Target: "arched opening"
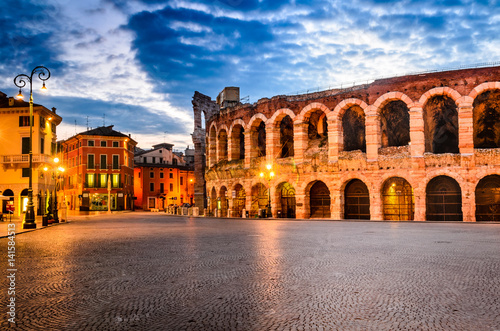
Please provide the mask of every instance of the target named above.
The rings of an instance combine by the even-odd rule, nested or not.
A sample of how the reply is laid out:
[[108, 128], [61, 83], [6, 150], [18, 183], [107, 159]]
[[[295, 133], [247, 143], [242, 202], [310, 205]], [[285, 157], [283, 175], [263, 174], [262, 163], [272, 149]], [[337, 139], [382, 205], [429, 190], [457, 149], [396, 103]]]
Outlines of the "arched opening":
[[251, 129], [251, 146], [250, 157], [261, 157], [266, 155], [266, 133], [265, 124], [261, 119], [257, 119], [254, 123]]
[[278, 201], [279, 205], [277, 209], [281, 211], [281, 218], [295, 218], [296, 212], [296, 207], [295, 190], [292, 185], [287, 182], [279, 184], [278, 189], [279, 194]]
[[227, 160], [228, 152], [228, 150], [227, 133], [225, 129], [221, 129], [218, 136], [218, 161]]
[[228, 207], [227, 192], [227, 188], [224, 186], [222, 186], [219, 193], [218, 203], [218, 207], [217, 207], [220, 211], [220, 216], [225, 217], [229, 216], [228, 215]]
[[445, 153], [459, 153], [458, 140], [458, 113], [456, 103], [449, 97], [444, 95], [432, 96], [423, 107], [424, 119], [425, 145], [425, 151], [436, 154]]
[[21, 210], [23, 213], [26, 212], [27, 208], [28, 198], [28, 189], [23, 189], [20, 195], [20, 204]]
[[237, 184], [234, 189], [235, 193], [235, 197], [233, 200], [233, 216], [236, 217], [242, 217], [243, 209], [245, 209], [246, 196], [245, 191], [242, 185], [241, 184]]
[[251, 192], [252, 200], [250, 213], [250, 217], [255, 217], [259, 214], [259, 210], [264, 209], [266, 209], [266, 207], [268, 203], [268, 189], [261, 183], [256, 183], [252, 188]]
[[317, 110], [310, 113], [308, 118], [305, 119], [308, 123], [308, 135], [309, 147], [318, 147], [320, 148], [324, 146], [328, 146], [328, 135], [327, 120], [326, 115], [322, 110]]
[[328, 188], [325, 183], [321, 181], [316, 181], [312, 186], [310, 190], [310, 218], [331, 218], [330, 205], [330, 192]]
[[231, 159], [234, 160], [240, 160], [244, 159], [245, 155], [244, 128], [240, 125], [235, 125], [232, 130], [231, 135]]
[[474, 148], [500, 148], [500, 90], [488, 90], [477, 96], [474, 101], [473, 106]]
[[391, 177], [385, 181], [382, 192], [383, 204], [384, 220], [414, 220], [414, 199], [413, 190], [410, 184], [405, 179], [398, 177]]
[[214, 126], [213, 125], [210, 129], [208, 140], [208, 157], [209, 167], [213, 166], [217, 161], [216, 159], [217, 157], [216, 152], [217, 154], [216, 137], [216, 131]]
[[361, 180], [357, 179], [353, 179], [346, 185], [345, 190], [345, 198], [344, 219], [370, 219], [370, 203], [369, 192], [367, 187]]
[[294, 142], [293, 126], [293, 122], [291, 118], [287, 115], [281, 120], [280, 125], [280, 151], [279, 155], [283, 158], [290, 157], [294, 155], [294, 147], [293, 140]]
[[211, 191], [210, 197], [209, 208], [209, 215], [213, 215], [214, 211], [217, 207], [217, 193], [215, 187], [213, 187]]
[[481, 179], [478, 184], [475, 191], [476, 215], [476, 221], [500, 221], [500, 175], [490, 175]]
[[426, 190], [426, 219], [432, 221], [463, 221], [462, 210], [462, 203], [461, 190], [459, 184], [454, 179], [447, 176], [439, 176], [432, 179], [428, 184]]
[[2, 195], [9, 198], [7, 199], [9, 200], [2, 200], [2, 205], [1, 212], [4, 213], [8, 213], [9, 211], [10, 206], [13, 206], [14, 200], [14, 194], [12, 190], [11, 189], [7, 189], [2, 192]]
[[406, 146], [410, 141], [410, 123], [409, 110], [405, 102], [399, 100], [389, 102], [381, 109], [380, 114], [381, 136], [382, 136], [381, 147]]
[[352, 106], [346, 110], [342, 118], [342, 119], [344, 150], [347, 151], [361, 150], [362, 152], [366, 152], [365, 125], [365, 115], [363, 109], [356, 105]]

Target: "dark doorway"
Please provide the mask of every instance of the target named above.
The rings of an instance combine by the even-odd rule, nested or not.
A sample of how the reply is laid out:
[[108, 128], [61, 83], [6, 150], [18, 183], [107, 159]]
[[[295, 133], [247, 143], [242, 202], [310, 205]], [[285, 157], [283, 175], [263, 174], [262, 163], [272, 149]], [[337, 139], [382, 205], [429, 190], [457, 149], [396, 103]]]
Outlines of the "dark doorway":
[[280, 198], [279, 196], [281, 207], [281, 217], [286, 218], [295, 218], [296, 208], [295, 189], [288, 183], [284, 183], [280, 185]]
[[476, 204], [476, 221], [500, 221], [500, 175], [491, 175], [485, 177], [480, 180], [476, 188], [475, 194]]
[[426, 219], [432, 221], [463, 221], [462, 208], [462, 203], [461, 190], [459, 184], [452, 178], [445, 176], [439, 176], [432, 179], [428, 184], [426, 190]]
[[347, 185], [345, 189], [345, 212], [344, 219], [370, 219], [370, 201], [368, 189], [366, 185], [359, 179], [355, 179], [350, 181]]
[[330, 207], [330, 192], [326, 184], [321, 181], [317, 181], [310, 189], [310, 218], [331, 218]]

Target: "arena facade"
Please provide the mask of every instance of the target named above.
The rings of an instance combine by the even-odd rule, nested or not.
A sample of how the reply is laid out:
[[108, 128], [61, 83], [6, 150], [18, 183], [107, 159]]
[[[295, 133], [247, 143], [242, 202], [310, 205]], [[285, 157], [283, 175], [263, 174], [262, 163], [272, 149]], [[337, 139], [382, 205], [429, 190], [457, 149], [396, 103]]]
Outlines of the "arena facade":
[[272, 217], [307, 218], [434, 221], [500, 221], [500, 66], [494, 66], [418, 74], [376, 80], [368, 84], [299, 95], [264, 98], [253, 104], [241, 104], [238, 87], [225, 88], [213, 102], [210, 97], [197, 92], [193, 95], [195, 160], [195, 206], [205, 206], [205, 214], [238, 217], [255, 217], [271, 203]]

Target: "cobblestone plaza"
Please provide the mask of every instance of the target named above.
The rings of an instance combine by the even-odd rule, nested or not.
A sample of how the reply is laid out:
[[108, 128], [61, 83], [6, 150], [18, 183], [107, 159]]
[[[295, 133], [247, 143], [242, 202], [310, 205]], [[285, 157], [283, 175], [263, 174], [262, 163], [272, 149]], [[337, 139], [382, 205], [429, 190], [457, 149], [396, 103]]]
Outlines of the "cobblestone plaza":
[[[84, 218], [66, 224], [16, 235], [16, 329], [21, 330], [500, 330], [500, 228], [498, 224], [375, 222], [356, 222], [244, 219], [184, 218], [154, 213], [127, 213]], [[7, 278], [2, 277], [2, 330], [11, 326], [6, 317]], [[1, 238], [0, 242], [6, 253], [7, 238]]]

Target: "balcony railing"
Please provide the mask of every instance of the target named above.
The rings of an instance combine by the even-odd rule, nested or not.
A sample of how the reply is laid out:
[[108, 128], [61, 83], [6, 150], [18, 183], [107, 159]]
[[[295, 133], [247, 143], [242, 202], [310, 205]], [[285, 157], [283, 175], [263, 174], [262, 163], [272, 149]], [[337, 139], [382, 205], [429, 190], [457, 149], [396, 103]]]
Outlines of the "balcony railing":
[[[18, 154], [14, 155], [4, 155], [0, 156], [0, 163], [8, 164], [21, 163], [28, 163], [29, 161], [29, 155], [27, 154]], [[51, 157], [50, 155], [42, 154], [33, 154], [33, 163], [49, 162], [51, 161]]]

